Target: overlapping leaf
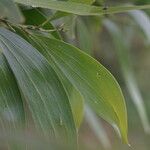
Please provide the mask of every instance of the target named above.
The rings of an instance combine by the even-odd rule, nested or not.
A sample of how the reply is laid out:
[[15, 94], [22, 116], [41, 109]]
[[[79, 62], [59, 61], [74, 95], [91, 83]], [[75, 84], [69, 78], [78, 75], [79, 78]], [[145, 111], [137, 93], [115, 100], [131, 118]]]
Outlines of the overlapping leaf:
[[5, 29], [1, 28], [0, 31], [0, 45], [7, 60], [17, 80], [20, 89], [28, 105], [30, 111], [35, 122], [38, 126], [43, 132], [47, 136], [52, 135], [56, 137], [56, 138], [60, 138], [63, 133], [64, 137], [62, 141], [67, 138], [72, 146], [74, 143], [74, 149], [76, 148], [75, 143], [76, 145], [76, 131], [72, 114], [69, 101], [64, 89], [57, 75], [51, 67], [47, 61], [39, 52], [23, 39], [17, 35]]
[[[23, 105], [20, 93], [18, 89], [17, 84], [13, 75], [9, 68], [5, 58], [2, 53], [1, 51], [0, 53], [0, 128], [1, 136], [5, 137], [6, 136], [6, 132], [11, 135], [15, 136], [18, 131], [22, 129], [24, 122], [24, 118], [25, 120]], [[9, 145], [6, 147], [11, 147], [12, 150], [14, 149], [14, 144], [10, 143], [8, 139], [5, 139], [6, 143], [3, 143]], [[20, 144], [17, 144], [17, 142], [15, 148], [20, 147]]]
[[[45, 50], [43, 52], [42, 44], [38, 43], [35, 42], [35, 41], [28, 38], [28, 35], [27, 35], [19, 29], [16, 30], [22, 35], [24, 35], [24, 39], [25, 37], [27, 41], [28, 39], [31, 43], [32, 44], [40, 50], [40, 51], [50, 63], [50, 64], [57, 73], [58, 74], [61, 81], [65, 89], [71, 105], [73, 116], [77, 129], [80, 125], [83, 119], [84, 105], [84, 101], [82, 96], [81, 95], [69, 81], [62, 73], [61, 71], [50, 58], [48, 54], [47, 54]], [[45, 19], [43, 15], [38, 12], [38, 11], [34, 9], [32, 10], [26, 10], [24, 11], [24, 15], [25, 15], [27, 19], [26, 22], [28, 24], [37, 26], [42, 23]], [[44, 26], [44, 29], [50, 30], [51, 29], [56, 29], [49, 23]], [[56, 38], [61, 40], [61, 38], [60, 34], [56, 31], [51, 34]], [[35, 22], [32, 18], [36, 18], [38, 15], [38, 20], [37, 18]]]
[[66, 92], [70, 102], [73, 115], [74, 120], [77, 128], [79, 127], [83, 119], [84, 105], [84, 101], [82, 95], [80, 93], [71, 83], [65, 76], [62, 72], [57, 66], [55, 62], [51, 59], [51, 57], [46, 49], [47, 49], [42, 42], [36, 40], [36, 39], [31, 36], [27, 35], [21, 31], [20, 30], [21, 35], [35, 47], [43, 54], [55, 71], [59, 77], [59, 78], [61, 81]]
[[20, 93], [18, 89], [17, 84], [13, 75], [9, 68], [5, 58], [1, 51], [0, 56], [0, 93], [0, 117], [1, 123], [0, 121], [1, 127], [3, 123], [4, 124], [4, 128], [6, 127], [14, 129], [21, 127], [20, 125], [22, 124], [24, 120], [24, 116], [23, 105]]
[[46, 51], [46, 55], [50, 55], [48, 57], [54, 61], [59, 68], [69, 80], [81, 93], [84, 97], [84, 98], [93, 108], [96, 112], [106, 120], [112, 124], [116, 124], [119, 128], [123, 139], [126, 143], [127, 141], [127, 119], [126, 108], [123, 96], [119, 86], [113, 76], [100, 64], [95, 60], [78, 49], [58, 40], [51, 39], [41, 36], [32, 36], [36, 41], [38, 43], [43, 46], [43, 51]]

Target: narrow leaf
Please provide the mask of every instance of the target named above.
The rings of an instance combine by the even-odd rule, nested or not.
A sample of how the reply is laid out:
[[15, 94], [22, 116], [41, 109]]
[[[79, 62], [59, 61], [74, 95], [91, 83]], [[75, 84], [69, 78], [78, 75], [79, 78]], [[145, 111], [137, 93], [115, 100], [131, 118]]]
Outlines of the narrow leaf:
[[3, 120], [4, 122], [0, 122], [5, 124], [4, 127], [8, 127], [17, 130], [17, 128], [21, 128], [21, 126], [24, 121], [24, 114], [23, 105], [21, 97], [19, 90], [17, 86], [17, 84], [13, 75], [7, 63], [5, 58], [1, 52], [0, 54], [0, 115], [1, 121]]
[[93, 6], [89, 6], [91, 5], [84, 4], [73, 2], [58, 1], [40, 0], [13, 0], [16, 2], [27, 5], [30, 5], [34, 7], [39, 7], [51, 9], [57, 10], [69, 13], [71, 13], [79, 15], [102, 15], [107, 13], [108, 14], [112, 14], [117, 13], [126, 12], [130, 10], [142, 9], [146, 9], [150, 8], [150, 5], [132, 6], [123, 6], [113, 7], [109, 7], [107, 11], [104, 10], [103, 7]]
[[[1, 28], [0, 31], [0, 45], [7, 60], [17, 80], [20, 89], [28, 105], [35, 123], [39, 129], [41, 129], [46, 137], [53, 137], [60, 138], [63, 142], [67, 137], [68, 144], [71, 145], [73, 144], [74, 149], [76, 149], [76, 131], [69, 101], [64, 89], [57, 75], [51, 67], [45, 58], [34, 48], [27, 42], [23, 39], [17, 35], [5, 29]], [[63, 139], [61, 138], [63, 133]]]
[[[6, 132], [14, 136], [15, 137], [18, 131], [23, 129], [23, 125], [25, 120], [24, 110], [22, 101], [20, 93], [15, 80], [14, 76], [9, 67], [3, 54], [1, 52], [0, 55], [0, 128], [1, 136], [5, 138]], [[16, 148], [20, 149], [20, 143], [14, 143], [10, 142], [9, 139], [5, 139], [3, 143], [9, 150], [10, 146], [12, 150]], [[15, 146], [13, 145], [15, 144]], [[7, 146], [6, 145], [7, 143]]]

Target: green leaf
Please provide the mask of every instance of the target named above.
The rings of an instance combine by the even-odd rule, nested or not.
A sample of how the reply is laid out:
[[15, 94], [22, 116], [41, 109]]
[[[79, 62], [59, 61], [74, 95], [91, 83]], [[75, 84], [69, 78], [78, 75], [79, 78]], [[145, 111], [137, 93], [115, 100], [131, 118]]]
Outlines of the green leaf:
[[[56, 12], [51, 16], [48, 18], [48, 22], [49, 21], [55, 20], [69, 15], [71, 14], [64, 12], [58, 11]], [[67, 0], [70, 2], [74, 2], [78, 3], [89, 4], [89, 5], [93, 3], [95, 0]]]
[[[73, 145], [74, 149], [76, 149], [76, 130], [73, 118], [69, 101], [64, 89], [57, 75], [51, 67], [45, 58], [34, 48], [27, 42], [23, 39], [17, 35], [1, 27], [0, 32], [0, 45], [7, 60], [17, 80], [20, 89], [28, 105], [30, 111], [37, 127], [43, 131], [44, 135], [52, 137], [60, 138], [62, 141], [67, 140], [69, 145]], [[63, 134], [63, 139], [61, 138]]]
[[102, 8], [104, 7], [92, 6], [85, 4], [78, 3], [72, 2], [56, 1], [42, 0], [13, 0], [16, 2], [27, 5], [30, 5], [34, 7], [39, 7], [51, 9], [57, 10], [69, 13], [71, 13], [79, 15], [102, 15], [107, 13], [108, 14], [112, 14], [117, 13], [126, 12], [130, 10], [142, 9], [146, 9], [150, 8], [150, 5], [132, 6], [123, 6], [113, 7], [109, 7], [107, 11], [106, 11]]
[[97, 113], [110, 123], [113, 124], [117, 125], [120, 130], [122, 137], [122, 138], [126, 143], [127, 141], [127, 115], [126, 108], [123, 95], [122, 94], [121, 90], [118, 84], [114, 78], [110, 73], [108, 70], [107, 70], [99, 63], [91, 57], [82, 52], [78, 49], [72, 46], [58, 40], [51, 39], [41, 36], [35, 36], [31, 35], [36, 41], [38, 43], [43, 47], [51, 59], [56, 63], [59, 68], [73, 85], [78, 89], [83, 96], [84, 98], [92, 107]]
[[44, 49], [40, 50], [40, 51], [47, 59], [50, 62], [51, 66], [53, 62], [53, 67], [54, 69], [57, 73], [62, 83], [63, 84], [69, 99], [71, 106], [73, 114], [73, 117], [77, 128], [79, 128], [83, 119], [84, 109], [84, 100], [81, 94], [80, 93], [71, 83], [65, 76], [63, 73], [57, 66], [54, 62], [54, 61], [52, 62], [51, 58], [48, 53], [43, 52], [46, 50]]
[[[22, 130], [25, 119], [25, 117], [23, 105], [21, 97], [17, 84], [13, 75], [9, 67], [3, 54], [1, 52], [0, 55], [0, 126], [1, 136], [5, 137], [6, 132], [15, 136], [16, 136], [16, 133], [20, 130]], [[14, 147], [14, 143], [10, 142], [9, 139], [6, 139], [4, 143], [7, 144], [7, 147], [11, 147], [12, 150], [16, 147], [20, 148], [20, 143], [16, 143]]]
[[49, 51], [47, 51], [47, 47], [40, 41], [36, 42], [38, 41], [33, 37], [24, 33], [25, 32], [20, 31], [19, 33], [38, 50], [42, 53], [42, 54], [48, 61], [59, 77], [59, 78], [61, 81], [66, 92], [70, 102], [73, 115], [74, 120], [77, 128], [79, 128], [80, 125], [83, 119], [84, 105], [84, 101], [82, 95], [80, 93], [71, 83], [65, 76], [62, 71], [58, 68], [54, 61], [52, 60], [50, 54], [49, 56]]
[[5, 18], [5, 17], [9, 19], [10, 21], [19, 23], [24, 21], [24, 18], [18, 8], [13, 2], [12, 0], [0, 0], [0, 19], [1, 17]]
[[0, 54], [0, 114], [1, 126], [4, 122], [4, 128], [7, 127], [11, 129], [12, 128], [16, 129], [21, 127], [21, 126], [24, 121], [24, 114], [23, 105], [21, 97], [19, 90], [17, 86], [17, 84], [13, 75], [7, 63], [5, 58], [1, 52]]

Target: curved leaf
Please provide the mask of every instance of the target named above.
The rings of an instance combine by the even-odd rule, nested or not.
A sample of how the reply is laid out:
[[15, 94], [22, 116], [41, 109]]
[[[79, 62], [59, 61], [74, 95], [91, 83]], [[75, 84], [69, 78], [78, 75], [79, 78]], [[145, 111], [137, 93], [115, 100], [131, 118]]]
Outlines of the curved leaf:
[[23, 123], [24, 119], [23, 103], [22, 102], [21, 96], [14, 77], [10, 69], [9, 68], [5, 58], [1, 52], [0, 55], [0, 117], [2, 122], [2, 120], [5, 121], [0, 123], [0, 124], [3, 123], [5, 124], [4, 127], [7, 127], [7, 124], [9, 128], [13, 128], [15, 129], [20, 128], [22, 123]]
[[47, 52], [47, 47], [45, 47], [45, 46], [41, 41], [37, 41], [34, 37], [27, 35], [20, 31], [18, 32], [28, 41], [38, 50], [43, 54], [55, 71], [59, 77], [59, 78], [61, 81], [66, 92], [70, 102], [73, 115], [74, 120], [77, 128], [79, 128], [80, 125], [83, 119], [84, 105], [84, 101], [82, 95], [80, 93], [71, 83], [65, 76], [62, 71], [58, 68], [56, 64], [51, 58], [48, 51]]
[[[22, 130], [25, 119], [24, 110], [22, 101], [21, 96], [14, 77], [7, 63], [5, 58], [1, 52], [0, 55], [0, 128], [1, 136], [5, 137], [6, 133], [6, 132], [14, 136], [16, 136], [16, 133], [20, 130]], [[14, 149], [14, 143], [10, 142], [7, 138], [4, 143], [5, 146], [7, 143], [7, 147], [11, 147], [11, 149]], [[20, 143], [16, 143], [15, 146], [15, 148], [20, 148]]]
[[27, 5], [30, 5], [34, 7], [39, 7], [51, 9], [57, 10], [69, 13], [71, 13], [79, 15], [94, 15], [98, 16], [108, 13], [106, 14], [111, 14], [125, 12], [132, 10], [141, 9], [146, 9], [150, 8], [150, 5], [132, 6], [127, 6], [109, 7], [106, 12], [103, 8], [104, 7], [93, 6], [89, 6], [91, 5], [84, 4], [73, 2], [58, 1], [40, 0], [13, 0], [16, 2]]
[[112, 75], [99, 63], [91, 57], [86, 54], [82, 52], [78, 49], [72, 46], [58, 40], [52, 39], [47, 38], [42, 36], [32, 36], [36, 41], [36, 42], [41, 44], [45, 46], [45, 51], [47, 51], [47, 55], [56, 63], [59, 68], [69, 80], [80, 92], [83, 96], [86, 101], [91, 105], [96, 112], [106, 120], [112, 124], [114, 124], [118, 126], [120, 130], [122, 137], [125, 142], [127, 142], [127, 119], [126, 108], [123, 96], [120, 88], [118, 84]]
[[[39, 52], [23, 39], [17, 35], [5, 29], [0, 28], [0, 46], [17, 80], [20, 89], [27, 102], [33, 118], [35, 122], [38, 126], [43, 132], [46, 137], [53, 136], [59, 138], [63, 141], [67, 138], [68, 144], [73, 146], [76, 150], [76, 131], [73, 119], [69, 101], [64, 89], [57, 75], [51, 67], [47, 61]], [[63, 133], [63, 139], [61, 138]]]

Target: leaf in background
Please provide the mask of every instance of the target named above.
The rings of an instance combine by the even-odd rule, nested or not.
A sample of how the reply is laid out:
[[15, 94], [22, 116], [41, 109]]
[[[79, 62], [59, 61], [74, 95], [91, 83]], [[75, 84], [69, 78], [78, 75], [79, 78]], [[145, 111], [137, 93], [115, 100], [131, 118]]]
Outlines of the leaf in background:
[[129, 16], [130, 14], [132, 18], [133, 18], [143, 31], [146, 36], [149, 43], [150, 43], [150, 18], [144, 11], [137, 10], [129, 12]]
[[17, 6], [14, 4], [12, 0], [0, 0], [0, 18], [5, 18], [5, 17], [9, 19], [11, 21], [16, 23], [20, 23], [24, 21], [24, 18], [21, 13]]
[[104, 127], [103, 126], [101, 122], [97, 117], [96, 115], [91, 108], [87, 105], [86, 104], [85, 111], [85, 118], [91, 128], [93, 132], [101, 143], [104, 148], [105, 149], [109, 149], [111, 148], [111, 144], [106, 132]]
[[56, 64], [59, 68], [73, 85], [78, 89], [83, 96], [84, 98], [92, 107], [97, 113], [110, 123], [113, 124], [117, 125], [120, 130], [122, 137], [123, 141], [127, 143], [127, 115], [126, 108], [123, 96], [120, 88], [118, 84], [114, 78], [104, 67], [91, 57], [82, 52], [78, 49], [72, 46], [58, 40], [51, 39], [41, 36], [32, 36], [36, 39], [37, 43], [43, 43], [44, 47], [46, 47], [45, 52], [46, 50], [49, 55], [49, 56]]
[[150, 133], [150, 125], [149, 123], [147, 114], [145, 108], [142, 96], [138, 87], [137, 83], [135, 79], [135, 75], [134, 74], [131, 66], [132, 64], [131, 60], [129, 55], [130, 55], [128, 51], [128, 47], [126, 45], [125, 41], [123, 37], [124, 37], [116, 24], [109, 20], [105, 20], [104, 23], [105, 27], [106, 26], [112, 37], [116, 48], [115, 47], [118, 57], [121, 67], [122, 71], [126, 84], [128, 91], [129, 92], [134, 104], [135, 105], [140, 117], [141, 121], [143, 125], [143, 127], [146, 133]]
[[[93, 6], [91, 6], [87, 4], [78, 3], [74, 2], [57, 1], [41, 0], [43, 1], [39, 0], [14, 0], [15, 2], [23, 4], [28, 5], [35, 7], [39, 7], [51, 9], [57, 10], [69, 13], [71, 13], [79, 15], [94, 15], [98, 16], [106, 14], [106, 11], [104, 11], [103, 7]], [[123, 6], [113, 7], [109, 7], [107, 11], [107, 14], [112, 14], [116, 13], [127, 12], [131, 10], [142, 9], [146, 9], [150, 8], [150, 5], [132, 6], [132, 5], [130, 6]]]
[[[26, 101], [31, 112], [36, 125], [43, 131], [44, 135], [49, 136], [53, 136], [59, 138], [63, 141], [67, 138], [68, 144], [73, 146], [76, 150], [76, 130], [73, 118], [69, 101], [64, 89], [57, 75], [51, 67], [45, 58], [34, 48], [27, 42], [23, 39], [17, 35], [1, 27], [0, 32], [0, 45], [7, 60], [17, 80], [20, 89]], [[63, 135], [63, 140], [62, 137], [62, 133]]]
[[[42, 13], [35, 9], [30, 9], [28, 10], [24, 10], [23, 13], [26, 19], [26, 24], [31, 25], [39, 26], [41, 24], [45, 21], [46, 21], [46, 18]], [[51, 32], [49, 33], [52, 34], [55, 38], [60, 39], [61, 39], [61, 35], [59, 33], [50, 22], [46, 23], [48, 24], [45, 24], [42, 28], [49, 30], [52, 29], [50, 30], [55, 30], [57, 31]]]
[[68, 16], [63, 19], [64, 25], [63, 24], [63, 29], [66, 33], [67, 38], [68, 36], [68, 40], [70, 40], [70, 41], [75, 39], [75, 29], [77, 16], [75, 15], [72, 15]]
[[[60, 11], [56, 11], [53, 15], [49, 17], [47, 22], [51, 21], [62, 18], [63, 17], [70, 15], [69, 13], [64, 12]], [[92, 4], [95, 0], [68, 0], [68, 2], [74, 2], [79, 3], [88, 4], [88, 5]]]
[[87, 27], [83, 21], [82, 19], [78, 18], [76, 26], [77, 30], [77, 37], [80, 50], [81, 49], [87, 53], [87, 54], [91, 54], [92, 53], [92, 49], [91, 36]]

